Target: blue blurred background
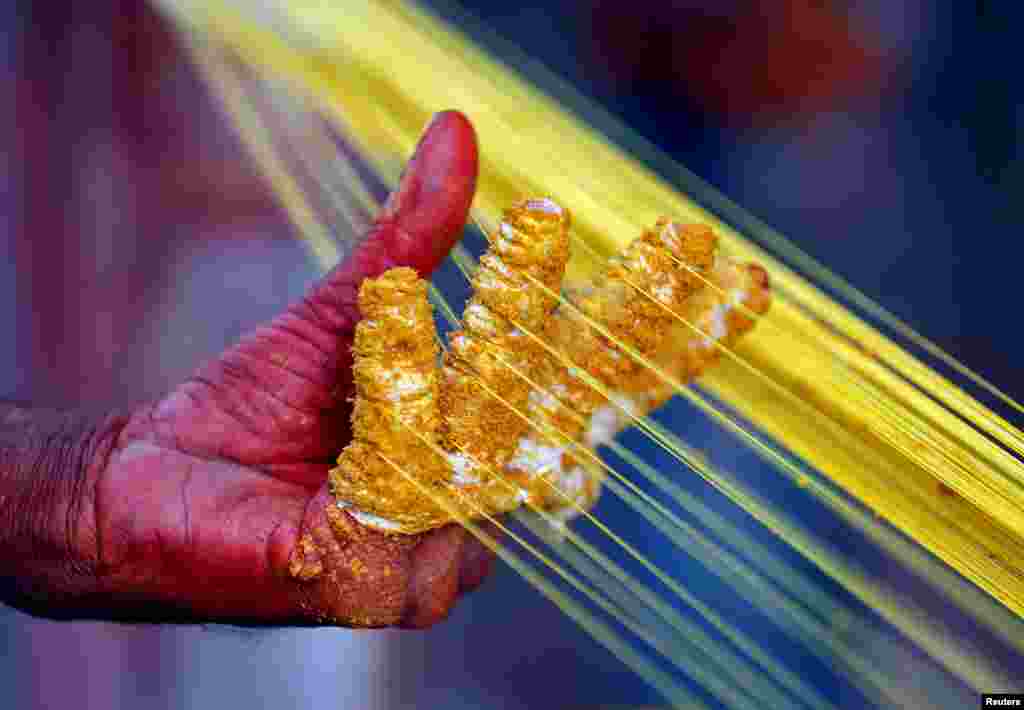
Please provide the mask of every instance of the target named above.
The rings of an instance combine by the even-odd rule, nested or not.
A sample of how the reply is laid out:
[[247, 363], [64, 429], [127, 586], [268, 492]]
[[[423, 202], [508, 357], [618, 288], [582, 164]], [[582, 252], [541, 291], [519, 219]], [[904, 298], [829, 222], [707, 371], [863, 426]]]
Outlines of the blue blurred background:
[[[1016, 364], [1016, 325], [1024, 114], [1009, 4], [904, 0], [826, 1], [593, 0], [573, 3], [481, 2], [471, 8], [481, 19], [594, 98], [640, 133], [1013, 396], [1024, 396], [1024, 381]], [[105, 409], [156, 396], [253, 325], [275, 314], [316, 278], [312, 267], [159, 18], [141, 2], [99, 0], [91, 3], [42, 2], [3, 5], [0, 87], [9, 109], [0, 112], [3, 256], [0, 266], [0, 328], [10, 336], [0, 350], [0, 395], [60, 406]], [[342, 707], [351, 708], [585, 707], [653, 703], [658, 699], [511, 571], [501, 567], [492, 581], [461, 604], [448, 622], [426, 633], [152, 628], [38, 621], [0, 607], [0, 681], [6, 706], [22, 708]], [[646, 551], [812, 679], [840, 707], [862, 707], [864, 699], [775, 633], [767, 611], [746, 607], [692, 563], [651, 540]], [[677, 404], [662, 415], [677, 429], [756, 481], [761, 469], [694, 414]], [[883, 575], [887, 565], [834, 521], [821, 517], [816, 524]], [[901, 640], [879, 621], [871, 652], [882, 663], [892, 663]], [[598, 512], [630, 538], [632, 518], [606, 495]], [[753, 522], [702, 492], [737, 524], [766, 539]], [[797, 566], [797, 556], [767, 539]], [[857, 640], [857, 630], [835, 630]]]

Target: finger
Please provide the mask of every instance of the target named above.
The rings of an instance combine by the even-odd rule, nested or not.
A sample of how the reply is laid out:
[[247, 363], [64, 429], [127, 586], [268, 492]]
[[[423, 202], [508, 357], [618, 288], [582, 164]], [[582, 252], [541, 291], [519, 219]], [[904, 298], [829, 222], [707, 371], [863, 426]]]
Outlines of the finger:
[[[279, 543], [276, 553], [271, 555], [279, 575], [289, 578], [294, 588], [288, 598], [300, 600], [294, 612], [308, 622], [366, 627], [399, 626], [405, 628], [427, 628], [446, 618], [462, 594], [477, 588], [490, 573], [494, 559], [493, 553], [459, 525], [451, 524], [422, 535], [387, 535], [364, 526], [338, 508], [327, 486], [323, 486], [307, 507], [300, 529], [290, 539], [289, 554], [282, 556]], [[500, 538], [500, 531], [489, 523], [479, 523], [486, 535], [496, 540]]]
[[406, 605], [400, 625], [405, 628], [425, 628], [433, 625], [447, 617], [458, 596], [460, 584], [460, 574], [463, 546], [468, 534], [461, 526], [450, 524], [426, 534], [412, 552], [410, 576]]
[[478, 158], [475, 133], [467, 118], [456, 111], [446, 111], [436, 115], [428, 126], [404, 172], [397, 189], [386, 202], [369, 233], [346, 260], [333, 270], [307, 297], [307, 305], [336, 332], [350, 332], [359, 318], [356, 306], [359, 286], [364, 279], [378, 276], [390, 268], [405, 266], [413, 268], [426, 278], [437, 267], [460, 236], [467, 219], [476, 183]]
[[[410, 585], [408, 590], [406, 606], [400, 626], [404, 628], [425, 628], [433, 625], [448, 617], [459, 596], [477, 589], [491, 573], [496, 555], [477, 538], [462, 527], [452, 524], [433, 531], [425, 536], [411, 555]], [[502, 533], [495, 525], [485, 522], [477, 522], [484, 534], [497, 541]]]
[[[357, 296], [360, 282], [395, 266], [410, 266], [426, 276], [438, 265], [461, 234], [470, 209], [477, 173], [477, 148], [474, 130], [463, 114], [450, 111], [437, 114], [426, 130], [396, 189], [369, 232], [349, 256], [310, 290], [305, 298], [271, 323], [257, 329], [219, 358], [202, 368], [188, 385], [166, 401], [181, 409], [173, 436], [197, 453], [213, 453], [250, 465], [277, 465], [282, 478], [316, 489], [326, 476], [325, 462], [335, 457], [348, 440], [348, 396], [351, 390], [351, 346], [354, 327], [359, 318]], [[279, 463], [288, 460], [310, 462], [286, 471]]]
[[292, 551], [283, 574], [288, 577], [303, 603], [294, 612], [313, 623], [360, 627], [395, 626], [402, 618], [411, 585], [410, 553], [420, 538], [413, 536], [388, 536], [361, 525], [338, 508], [326, 484], [309, 503], [297, 538], [292, 542]]

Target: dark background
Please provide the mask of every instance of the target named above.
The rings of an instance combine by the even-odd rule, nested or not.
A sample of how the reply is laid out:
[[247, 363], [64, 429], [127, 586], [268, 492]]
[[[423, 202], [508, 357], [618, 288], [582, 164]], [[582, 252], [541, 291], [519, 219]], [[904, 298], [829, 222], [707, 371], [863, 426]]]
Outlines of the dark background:
[[[1022, 107], [1011, 4], [911, 0], [670, 2], [475, 3], [477, 16], [597, 100], [651, 141], [1012, 395], [1024, 395], [1017, 357]], [[138, 2], [106, 1], [89, 3], [41, 2], [4, 6], [0, 13], [4, 41], [0, 79], [0, 179], [4, 259], [0, 267], [0, 393], [45, 404], [106, 410], [156, 395], [251, 326], [272, 315], [315, 278], [315, 272], [162, 24]], [[506, 568], [444, 625], [425, 634], [355, 633], [337, 630], [244, 632], [221, 628], [153, 629], [87, 623], [51, 624], [0, 609], [0, 683], [16, 707], [139, 708], [202, 707], [560, 707], [656, 701], [625, 669]], [[690, 563], [651, 542], [651, 558], [722, 604], [739, 624], [771, 643], [770, 611], [743, 608]], [[859, 707], [863, 701], [827, 669], [804, 664], [797, 650], [776, 649], [843, 707]], [[714, 440], [714, 430], [678, 407], [665, 414], [688, 440]], [[629, 538], [631, 518], [605, 496], [600, 509]], [[725, 459], [757, 474], [757, 464], [719, 444]], [[737, 524], [757, 528], [733, 510]]]

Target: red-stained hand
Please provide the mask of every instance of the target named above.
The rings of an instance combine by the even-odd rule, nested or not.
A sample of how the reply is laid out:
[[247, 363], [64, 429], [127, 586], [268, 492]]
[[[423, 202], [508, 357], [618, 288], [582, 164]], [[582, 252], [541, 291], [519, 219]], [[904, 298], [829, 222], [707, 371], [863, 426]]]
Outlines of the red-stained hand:
[[396, 266], [410, 266], [427, 276], [440, 262], [463, 230], [478, 174], [474, 129], [460, 113], [439, 113], [427, 130], [397, 189], [360, 246], [286, 313], [254, 331], [161, 400], [132, 414], [103, 466], [96, 466], [87, 487], [95, 514], [77, 535], [77, 546], [94, 552], [101, 586], [92, 603], [123, 618], [209, 620], [237, 623], [321, 623], [360, 626], [427, 626], [445, 617], [460, 593], [476, 587], [485, 576], [493, 558], [462, 528], [453, 525], [419, 536], [388, 536], [363, 527], [334, 506], [326, 485], [327, 471], [349, 438], [349, 398], [352, 394], [350, 347], [358, 314], [356, 297], [360, 281]]

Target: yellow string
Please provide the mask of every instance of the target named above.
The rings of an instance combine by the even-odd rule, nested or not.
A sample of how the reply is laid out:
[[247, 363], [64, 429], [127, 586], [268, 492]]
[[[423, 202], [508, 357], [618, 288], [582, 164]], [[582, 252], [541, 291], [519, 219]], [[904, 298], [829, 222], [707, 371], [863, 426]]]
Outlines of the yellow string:
[[[903, 378], [911, 382], [933, 402], [941, 402], [946, 407], [951, 407], [950, 403], [963, 405], [964, 418], [998, 440], [1016, 451], [1020, 451], [1020, 437], [1017, 431], [968, 398], [957, 390], [943, 389], [946, 385], [941, 379], [937, 379], [925, 368], [884, 342], [880, 343], [885, 347], [876, 348], [881, 357], [881, 365], [873, 358], [866, 358], [848, 354], [847, 346], [841, 346], [834, 338], [820, 337], [818, 341], [823, 350], [838, 358], [841, 354], [844, 360], [851, 368], [856, 367], [859, 374], [865, 377], [871, 376], [876, 384], [873, 390], [867, 389], [860, 381], [854, 382], [854, 387], [860, 387], [862, 392], [872, 397], [868, 401], [878, 401], [889, 408], [883, 410], [880, 406], [875, 413], [882, 412], [888, 420], [898, 415], [895, 402], [900, 401], [914, 403], [914, 408], [904, 404], [900, 405], [904, 410], [912, 412], [916, 415], [922, 412], [927, 414], [929, 418], [916, 421], [903, 427], [895, 426], [893, 433], [875, 433], [881, 438], [887, 440], [890, 446], [897, 451], [907, 448], [906, 439], [908, 432], [912, 439], [915, 433], [920, 440], [930, 433], [926, 426], [939, 426], [942, 430], [950, 433], [958, 443], [965, 445], [972, 455], [980, 455], [990, 460], [995, 460], [1003, 466], [1002, 474], [1010, 481], [1019, 481], [1019, 467], [1015, 468], [1015, 462], [1002, 457], [1001, 452], [994, 447], [987, 447], [987, 442], [979, 442], [963, 430], [967, 428], [959, 418], [949, 420], [938, 409], [927, 409], [919, 400], [902, 393], [898, 401], [891, 393], [900, 391], [885, 374], [874, 369], [887, 370], [892, 377]], [[806, 309], [810, 313], [818, 313], [822, 311], [820, 301], [812, 290], [808, 290], [803, 283], [793, 280], [789, 271], [778, 271], [773, 267], [769, 269], [778, 287], [778, 293], [792, 299], [800, 308], [787, 308], [784, 312], [786, 319], [775, 318], [778, 314], [773, 312], [772, 317], [761, 321], [770, 322], [783, 322], [790, 326], [787, 332], [822, 333], [822, 328], [813, 321], [814, 315], [803, 320], [796, 317]], [[985, 587], [997, 594], [1004, 593], [1000, 598], [1012, 603], [1012, 596], [1005, 594], [1006, 586], [1005, 574], [1001, 579], [998, 575], [990, 575], [992, 563], [985, 563], [972, 567], [964, 560], [969, 558], [970, 550], [965, 555], [963, 550], [953, 549], [945, 549], [942, 556], [947, 559], [959, 559], [959, 568], [967, 570], [971, 578], [982, 582]], [[747, 382], [732, 373], [738, 368], [725, 366], [721, 375], [712, 377], [711, 388], [717, 392], [733, 392], [733, 396], [725, 398], [730, 402], [743, 401], [741, 396], [738, 400], [734, 392]], [[962, 485], [957, 484], [956, 490], [970, 494], [974, 490], [974, 504], [990, 502], [984, 496], [991, 498], [998, 487], [989, 486], [985, 494], [978, 493], [988, 482], [984, 480], [965, 480]], [[836, 318], [834, 313], [831, 321], [837, 324], [836, 329], [846, 340], [857, 335], [865, 336], [860, 324], [847, 318], [841, 311]], [[961, 527], [973, 529], [976, 518], [968, 516], [955, 516], [946, 511], [949, 507], [927, 506], [926, 511], [944, 520], [955, 518], [964, 520]], [[390, 121], [385, 129], [396, 134], [403, 131], [408, 133], [412, 124], [412, 136], [417, 129], [413, 121]], [[994, 534], [986, 531], [973, 537], [969, 535], [964, 536], [983, 549], [987, 546], [991, 547], [991, 540], [997, 539]], [[906, 505], [892, 505], [893, 501], [889, 499], [890, 508], [904, 516], [903, 523], [913, 522], [913, 510], [908, 510]], [[588, 210], [602, 208], [606, 211], [608, 205], [603, 205], [602, 200], [595, 197], [583, 203]], [[768, 351], [747, 347], [739, 357], [746, 358], [745, 362], [750, 363], [755, 362], [749, 358], [752, 351], [760, 354]], [[796, 481], [807, 477], [795, 467], [789, 467], [788, 472]], [[867, 337], [862, 337], [860, 341], [878, 345], [877, 338], [869, 332]], [[984, 604], [976, 601], [968, 605], [975, 614], [979, 608], [984, 609]], [[934, 549], [944, 544], [942, 540], [931, 538], [927, 540]], [[727, 385], [733, 377], [737, 386], [731, 390], [723, 389], [723, 384]], [[921, 454], [914, 454], [917, 464], [928, 463]], [[870, 492], [864, 486], [862, 481], [853, 481], [860, 484], [859, 493]], [[787, 535], [792, 533], [778, 524], [775, 528]], [[905, 491], [921, 491], [912, 487], [903, 488], [895, 487], [894, 489]], [[912, 529], [921, 530], [926, 523], [917, 523]], [[334, 263], [329, 259], [325, 260], [322, 256], [317, 259], [322, 263]], [[770, 378], [777, 384], [790, 381]], [[796, 328], [794, 324], [798, 326], [812, 325], [816, 328]], [[877, 416], [880, 421], [892, 425], [892, 422]], [[384, 114], [393, 114], [395, 110], [393, 106]], [[746, 504], [756, 506], [756, 502], [747, 499]], [[743, 498], [739, 493], [732, 491], [738, 500]], [[303, 209], [300, 205], [297, 209], [301, 217]], [[765, 362], [763, 356], [760, 360], [762, 368]], [[781, 279], [777, 278], [777, 273], [787, 278]], [[919, 493], [916, 500], [925, 499]], [[769, 363], [776, 364], [776, 360], [770, 359]], [[779, 432], [782, 427], [776, 427], [774, 431]], [[305, 229], [300, 227], [300, 232], [306, 233]], [[928, 520], [922, 514], [921, 521]], [[515, 183], [515, 179], [510, 179], [509, 183]], [[990, 616], [982, 615], [986, 618], [997, 618]], [[773, 458], [768, 454], [762, 454], [769, 458]], [[931, 469], [941, 468], [933, 465]], [[607, 155], [599, 152], [600, 157]], [[759, 327], [759, 336], [763, 329]], [[847, 377], [848, 383], [853, 378]], [[887, 406], [883, 403], [892, 401]], [[783, 435], [783, 442], [788, 439]], [[249, 127], [246, 131], [252, 132]]]
[[[676, 707], [707, 707], [703, 703], [624, 642], [609, 626], [595, 617], [541, 576], [530, 569], [487, 534], [473, 521], [463, 515], [445, 498], [423, 484], [379, 451], [380, 457], [434, 503], [443, 509], [559, 607], [565, 613], [648, 682]], [[615, 617], [617, 612], [577, 578], [499, 521], [467, 500], [467, 504], [479, 515], [540, 560], [547, 568]], [[395, 417], [395, 422], [402, 426], [409, 427]], [[730, 702], [736, 700], [734, 694], [729, 693]], [[646, 635], [641, 631], [639, 635], [646, 640]]]
[[[602, 460], [596, 460], [599, 465], [612, 474], [613, 478], [626, 484], [626, 488], [621, 487], [615, 480], [606, 481], [606, 485], [632, 508], [654, 525], [679, 547], [686, 549], [699, 536], [694, 529], [634, 486], [631, 482]], [[656, 442], [680, 461], [697, 470], [692, 462], [681, 454], [682, 446], [678, 441], [674, 442], [665, 434], [657, 431], [653, 422], [646, 417], [639, 417], [627, 411], [628, 415], [646, 432], [652, 435]], [[877, 678], [877, 673], [873, 673], [867, 663], [860, 659], [851, 663], [857, 668], [857, 674], [850, 679], [857, 685], [861, 685], [859, 676], [866, 676], [870, 685], [869, 694], [876, 690], [883, 693], [889, 703], [896, 703], [899, 694], [890, 683]], [[573, 366], [564, 354], [557, 351], [521, 323], [513, 321], [513, 325], [562, 361], [567, 366]], [[539, 432], [544, 433], [525, 413], [517, 409], [489, 387], [485, 382], [477, 380], [481, 386], [489, 395], [505, 405], [526, 421]], [[649, 565], [643, 557], [637, 559], [679, 596], [685, 598], [685, 594], [680, 586], [655, 567]], [[589, 376], [584, 372], [580, 372], [581, 378], [606, 398], [611, 399], [611, 394], [595, 379]], [[457, 263], [465, 275], [472, 274], [474, 268], [466, 262], [467, 256], [464, 250], [460, 250], [456, 258]], [[537, 391], [546, 392], [543, 388], [508, 362], [505, 365]], [[700, 471], [710, 483], [729, 495], [729, 489], [724, 487], [719, 480], [707, 477], [707, 466]], [[667, 528], [643, 506], [649, 506], [664, 517], [668, 524]], [[655, 481], [663, 491], [671, 488], [658, 476]], [[631, 547], [610, 531], [606, 531], [619, 543], [625, 545], [628, 552]], [[817, 653], [818, 649], [814, 642], [814, 636], [810, 636], [809, 647]], [[761, 516], [757, 514], [757, 505], [747, 511], [760, 520]], [[593, 326], [598, 326], [597, 322], [585, 315], [582, 316]], [[563, 432], [555, 430], [571, 444], [571, 437]], [[845, 649], [846, 663], [850, 663], [848, 656], [853, 655], [850, 649]], [[968, 667], [961, 663], [959, 672], [964, 673], [963, 668], [969, 668], [968, 673], [975, 672]], [[830, 569], [834, 575], [839, 566], [834, 563]], [[823, 628], [819, 635], [828, 635], [828, 630]], [[642, 357], [634, 351], [630, 354], [638, 359]], [[714, 564], [705, 565], [714, 572]], [[569, 413], [579, 421], [579, 414]], [[838, 577], [837, 581], [843, 582], [844, 577]], [[677, 530], [682, 530], [684, 535], [680, 536]], [[624, 344], [616, 342], [621, 348]], [[736, 499], [735, 495], [731, 495], [732, 500]], [[588, 454], [589, 450], [581, 449]], [[608, 332], [602, 332], [608, 337]]]

